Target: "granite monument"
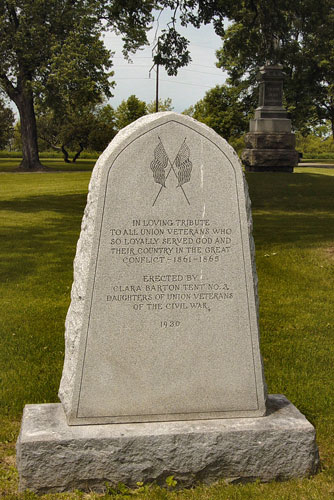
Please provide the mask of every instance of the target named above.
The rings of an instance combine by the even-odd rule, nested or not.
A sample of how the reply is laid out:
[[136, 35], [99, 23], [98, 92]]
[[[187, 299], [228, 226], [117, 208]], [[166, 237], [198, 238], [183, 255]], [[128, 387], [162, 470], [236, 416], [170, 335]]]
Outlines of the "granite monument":
[[169, 112], [141, 118], [120, 132], [99, 159], [93, 171], [75, 259], [71, 302], [66, 321], [66, 353], [59, 393], [61, 404], [26, 405], [17, 449], [20, 488], [41, 492], [91, 488], [101, 490], [107, 481], [135, 486], [138, 481], [163, 481], [172, 474], [180, 485], [190, 485], [199, 480], [210, 482], [220, 478], [269, 480], [304, 476], [316, 471], [317, 457], [314, 428], [284, 396], [267, 396], [259, 344], [257, 284], [250, 201], [240, 162], [232, 148], [212, 130], [188, 117]]
[[299, 155], [295, 148], [296, 139], [295, 134], [291, 132], [291, 121], [288, 117], [288, 113], [283, 106], [283, 83], [285, 75], [280, 64], [270, 64], [260, 68], [257, 78], [259, 82], [259, 104], [256, 110], [254, 119], [250, 120], [250, 131], [245, 137], [246, 148], [242, 154], [242, 158], [246, 171], [253, 172], [264, 172], [268, 171], [285, 172], [293, 172], [294, 167], [298, 164]]

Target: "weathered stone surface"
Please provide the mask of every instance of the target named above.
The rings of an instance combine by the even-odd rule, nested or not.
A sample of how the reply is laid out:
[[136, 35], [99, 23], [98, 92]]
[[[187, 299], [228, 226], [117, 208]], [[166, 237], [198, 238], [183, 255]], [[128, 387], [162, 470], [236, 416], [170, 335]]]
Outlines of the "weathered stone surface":
[[259, 106], [255, 111], [254, 117], [255, 119], [268, 118], [281, 118], [286, 119], [288, 118], [288, 114], [286, 110], [281, 106], [267, 106], [263, 107]]
[[[288, 117], [288, 113], [283, 106], [283, 82], [285, 75], [280, 64], [268, 65], [261, 67], [257, 78], [260, 83], [259, 88], [259, 105], [255, 112], [254, 120], [250, 120], [249, 130], [251, 131], [246, 136], [246, 150], [243, 151], [242, 158], [246, 171], [251, 172], [278, 171], [287, 172], [293, 172], [293, 168], [298, 164], [298, 153], [294, 150], [295, 146], [295, 137], [291, 130], [291, 121]], [[283, 150], [292, 150], [289, 152]]]
[[257, 75], [257, 79], [259, 82], [259, 107], [270, 108], [272, 107], [282, 109], [283, 91], [283, 82], [285, 77], [285, 73], [283, 71], [283, 66], [279, 64], [274, 64], [272, 65], [262, 66], [259, 71]]
[[242, 154], [242, 160], [246, 166], [267, 167], [275, 167], [286, 166], [292, 168], [298, 164], [299, 157], [297, 152], [295, 150], [277, 149], [245, 149]]
[[289, 133], [284, 133], [282, 134], [278, 133], [274, 134], [254, 133], [249, 133], [245, 135], [245, 142], [246, 148], [251, 149], [281, 149], [294, 150], [296, 142], [295, 134]]
[[266, 133], [270, 134], [275, 133], [291, 133], [291, 119], [271, 118], [260, 118], [256, 119], [250, 120], [250, 126], [249, 128], [250, 132]]
[[173, 475], [180, 486], [188, 486], [199, 481], [210, 483], [222, 478], [232, 481], [258, 479], [262, 481], [281, 480], [297, 477], [304, 477], [316, 472], [318, 465], [318, 457], [314, 428], [296, 408], [282, 395], [270, 395], [268, 399], [267, 416], [260, 418], [248, 418], [150, 423], [68, 426], [61, 404], [29, 405], [25, 407], [20, 436], [17, 445], [17, 464], [20, 475], [20, 491], [28, 488], [37, 493], [70, 491], [77, 488], [103, 490], [106, 482], [114, 483], [121, 482], [134, 487], [138, 481], [163, 483], [168, 475]]
[[59, 395], [70, 425], [109, 423], [202, 419], [264, 415], [265, 408], [265, 388], [259, 346], [258, 330], [256, 277], [250, 203], [240, 163], [233, 149], [212, 130], [188, 117], [172, 113], [158, 113], [139, 120], [119, 133], [100, 158], [94, 169], [74, 265], [74, 279], [71, 304], [66, 321], [66, 351], [63, 375]]

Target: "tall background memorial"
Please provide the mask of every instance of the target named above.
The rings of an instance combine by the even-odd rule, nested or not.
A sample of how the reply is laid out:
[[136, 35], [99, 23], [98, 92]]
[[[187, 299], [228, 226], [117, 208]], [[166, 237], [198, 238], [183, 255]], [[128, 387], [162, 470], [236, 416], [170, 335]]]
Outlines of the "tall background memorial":
[[298, 164], [299, 155], [295, 149], [296, 140], [295, 135], [292, 131], [291, 121], [286, 110], [283, 105], [283, 84], [285, 75], [280, 64], [269, 64], [260, 68], [257, 77], [259, 84], [259, 98], [258, 107], [255, 111], [254, 119], [250, 120], [249, 131], [245, 136], [246, 149], [243, 151], [242, 158], [246, 171], [253, 172], [293, 172], [294, 167]]

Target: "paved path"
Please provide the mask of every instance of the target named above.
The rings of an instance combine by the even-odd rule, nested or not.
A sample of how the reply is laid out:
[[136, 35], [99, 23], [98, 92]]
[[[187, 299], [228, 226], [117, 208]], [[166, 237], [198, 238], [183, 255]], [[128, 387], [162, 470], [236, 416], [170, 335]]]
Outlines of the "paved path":
[[298, 164], [298, 167], [308, 167], [325, 168], [334, 168], [334, 163], [330, 164], [322, 163], [311, 163], [303, 162]]

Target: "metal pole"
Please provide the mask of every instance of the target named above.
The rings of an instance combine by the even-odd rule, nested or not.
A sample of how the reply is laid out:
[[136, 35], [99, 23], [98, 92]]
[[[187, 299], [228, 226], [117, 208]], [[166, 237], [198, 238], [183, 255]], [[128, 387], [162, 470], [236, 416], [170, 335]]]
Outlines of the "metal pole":
[[155, 111], [158, 112], [159, 110], [159, 94], [158, 96], [159, 90], [159, 63], [157, 63], [156, 66], [156, 100]]

